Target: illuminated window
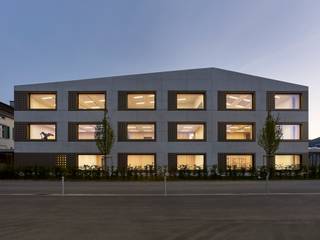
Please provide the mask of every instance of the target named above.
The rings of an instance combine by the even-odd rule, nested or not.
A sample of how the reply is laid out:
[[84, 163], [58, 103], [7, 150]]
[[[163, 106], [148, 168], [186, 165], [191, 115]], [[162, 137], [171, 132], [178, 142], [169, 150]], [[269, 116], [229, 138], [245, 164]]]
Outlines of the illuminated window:
[[204, 124], [177, 124], [177, 139], [180, 140], [204, 140]]
[[274, 95], [275, 105], [275, 109], [300, 109], [300, 94], [276, 94]]
[[95, 138], [96, 126], [98, 125], [94, 124], [79, 124], [78, 127], [78, 140], [94, 140]]
[[278, 170], [290, 169], [291, 170], [296, 170], [300, 168], [301, 160], [301, 156], [299, 155], [276, 155], [275, 158], [275, 169]]
[[30, 93], [29, 96], [29, 108], [32, 109], [42, 109], [40, 110], [50, 109], [48, 110], [56, 109], [56, 94], [54, 93]]
[[204, 101], [204, 94], [202, 93], [196, 94], [198, 93], [183, 93], [175, 95], [177, 96], [177, 109], [203, 109], [205, 108]]
[[283, 136], [282, 137], [283, 140], [299, 140], [300, 138], [300, 125], [298, 124], [290, 125], [285, 124], [283, 125], [279, 125], [280, 129], [281, 128]]
[[150, 167], [150, 166], [154, 167], [155, 165], [155, 155], [151, 155], [143, 154], [135, 155], [135, 154], [133, 155], [127, 155], [127, 164], [128, 168], [134, 168], [145, 169], [146, 167]]
[[78, 109], [83, 109], [94, 110], [105, 109], [106, 103], [106, 98], [104, 93], [79, 93], [78, 96]]
[[29, 127], [29, 132], [30, 140], [41, 140], [46, 141], [55, 140], [56, 138], [56, 125], [54, 124], [30, 124]]
[[253, 128], [252, 124], [227, 124], [226, 127], [226, 139], [229, 140], [251, 140], [253, 139], [253, 135], [252, 132]]
[[253, 156], [251, 155], [235, 155], [231, 154], [233, 155], [227, 155], [226, 158], [226, 165], [228, 169], [244, 169], [248, 170], [252, 168], [253, 166]]
[[153, 93], [132, 93], [128, 93], [127, 96], [127, 108], [130, 109], [155, 109], [155, 94]]
[[226, 94], [226, 109], [249, 110], [253, 109], [253, 94]]
[[93, 167], [98, 168], [102, 167], [102, 155], [78, 155], [78, 168], [80, 169], [84, 169], [89, 167]]
[[141, 123], [137, 124], [127, 124], [127, 139], [130, 140], [154, 140], [155, 138], [155, 124], [144, 124]]
[[204, 169], [204, 161], [205, 157], [203, 154], [191, 155], [184, 155], [180, 154], [182, 155], [177, 155], [177, 169], [184, 169], [193, 170], [200, 169]]

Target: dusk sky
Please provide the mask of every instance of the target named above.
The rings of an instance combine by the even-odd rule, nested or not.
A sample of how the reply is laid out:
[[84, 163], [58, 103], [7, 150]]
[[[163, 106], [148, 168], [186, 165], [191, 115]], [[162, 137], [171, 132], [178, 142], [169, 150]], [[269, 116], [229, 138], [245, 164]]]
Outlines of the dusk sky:
[[13, 99], [13, 89], [14, 85], [128, 74], [193, 68], [216, 67], [306, 85], [310, 87], [310, 138], [320, 137], [320, 109], [319, 105], [320, 95], [320, 1], [316, 0], [216, 0], [126, 0], [50, 0], [0, 0], [0, 100], [6, 102]]

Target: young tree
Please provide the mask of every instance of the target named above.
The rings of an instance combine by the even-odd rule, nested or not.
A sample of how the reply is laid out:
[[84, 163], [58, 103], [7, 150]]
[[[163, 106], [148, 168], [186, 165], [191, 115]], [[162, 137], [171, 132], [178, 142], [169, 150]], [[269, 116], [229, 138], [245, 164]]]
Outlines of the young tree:
[[107, 155], [109, 155], [114, 142], [114, 133], [109, 121], [108, 114], [106, 110], [104, 113], [104, 117], [101, 123], [96, 125], [95, 133], [95, 137], [96, 145], [100, 152], [103, 156], [103, 166], [105, 167], [107, 164]]
[[258, 143], [264, 150], [266, 154], [267, 163], [266, 165], [270, 167], [272, 164], [274, 156], [279, 147], [280, 142], [283, 134], [281, 129], [279, 126], [279, 118], [274, 118], [269, 111], [264, 124], [264, 127], [261, 129], [258, 141]]

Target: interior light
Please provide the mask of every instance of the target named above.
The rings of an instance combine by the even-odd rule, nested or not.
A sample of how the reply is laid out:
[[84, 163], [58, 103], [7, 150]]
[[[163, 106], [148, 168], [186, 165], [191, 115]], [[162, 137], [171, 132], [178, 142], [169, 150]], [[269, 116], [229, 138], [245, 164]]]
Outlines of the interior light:
[[100, 109], [100, 107], [98, 106], [93, 106], [89, 108], [93, 109]]
[[155, 96], [152, 94], [147, 96], [153, 98]]
[[94, 101], [90, 100], [86, 100], [88, 101], [84, 101], [84, 103], [94, 103]]
[[150, 126], [142, 126], [142, 128], [146, 129], [150, 129], [154, 127]]
[[105, 99], [100, 99], [99, 102], [105, 102]]
[[128, 129], [136, 129], [136, 126], [127, 126]]
[[140, 105], [145, 104], [145, 102], [138, 102], [135, 104]]
[[235, 96], [229, 95], [226, 97], [233, 99], [238, 99], [240, 98]]
[[246, 102], [251, 102], [251, 99], [249, 99], [243, 98], [245, 99], [241, 99]]
[[53, 99], [53, 97], [51, 96], [49, 97], [41, 97], [42, 100], [46, 100]]
[[273, 96], [277, 99], [280, 99], [281, 97], [277, 95]]
[[188, 99], [184, 98], [179, 98], [176, 100], [180, 101], [184, 101]]
[[136, 99], [140, 99], [144, 97], [140, 95], [141, 96], [135, 96], [132, 98]]

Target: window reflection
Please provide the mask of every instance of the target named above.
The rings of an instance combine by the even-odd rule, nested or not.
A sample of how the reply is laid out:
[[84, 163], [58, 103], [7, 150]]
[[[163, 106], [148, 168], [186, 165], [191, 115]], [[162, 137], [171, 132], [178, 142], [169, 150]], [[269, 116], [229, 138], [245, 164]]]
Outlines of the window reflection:
[[283, 125], [279, 125], [280, 129], [281, 128], [283, 136], [282, 137], [283, 140], [299, 140], [300, 138], [300, 125], [298, 124], [292, 125], [287, 124]]
[[95, 138], [96, 126], [98, 125], [94, 124], [79, 124], [78, 127], [78, 139], [81, 140], [94, 140]]
[[300, 95], [298, 94], [275, 94], [274, 99], [275, 97], [275, 109], [300, 109]]
[[177, 109], [204, 109], [204, 94], [199, 94], [186, 93], [182, 94], [177, 94]]

